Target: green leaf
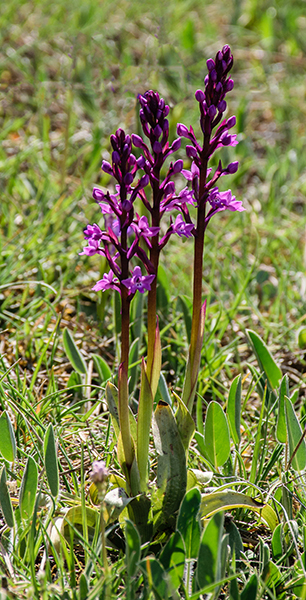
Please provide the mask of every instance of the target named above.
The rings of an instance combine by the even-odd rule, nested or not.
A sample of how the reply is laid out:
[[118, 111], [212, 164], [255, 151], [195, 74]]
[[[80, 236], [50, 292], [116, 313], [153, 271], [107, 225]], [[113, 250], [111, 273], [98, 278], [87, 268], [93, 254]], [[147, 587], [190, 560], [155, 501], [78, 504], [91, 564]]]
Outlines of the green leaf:
[[274, 530], [271, 542], [272, 551], [274, 560], [280, 560], [284, 553], [283, 544], [283, 530], [281, 522]]
[[100, 356], [96, 354], [93, 354], [92, 356], [96, 370], [99, 376], [101, 384], [112, 378], [112, 373], [108, 365], [104, 359]]
[[198, 554], [201, 534], [200, 523], [198, 517], [201, 505], [201, 495], [199, 490], [195, 487], [186, 493], [181, 504], [176, 525], [178, 532], [179, 530], [185, 543], [186, 555], [187, 559], [196, 558]]
[[126, 549], [126, 553], [125, 560], [127, 569], [127, 573], [129, 577], [133, 577], [135, 575], [140, 558], [141, 550], [141, 543], [139, 534], [133, 522], [126, 518], [125, 523], [125, 531]]
[[178, 404], [178, 407], [175, 414], [175, 417], [183, 445], [186, 451], [188, 450], [190, 442], [193, 436], [195, 430], [195, 426], [194, 421], [189, 411], [181, 399], [174, 392], [174, 396]]
[[[306, 465], [306, 448], [305, 439], [302, 439], [302, 435], [303, 435], [301, 427], [295, 413], [291, 400], [285, 395], [285, 409], [287, 429], [288, 438], [289, 446], [289, 452], [290, 460], [293, 455], [292, 462], [291, 460], [293, 469], [297, 471], [301, 471], [305, 469]], [[296, 450], [297, 446], [299, 448]]]
[[278, 405], [278, 412], [276, 430], [276, 438], [279, 443], [287, 443], [287, 432], [285, 410], [285, 396], [289, 397], [289, 389], [288, 376], [284, 375], [281, 382], [280, 387]]
[[199, 587], [202, 588], [221, 579], [220, 575], [221, 567], [221, 544], [223, 532], [224, 515], [223, 512], [218, 512], [210, 519], [206, 526], [201, 539], [197, 564], [196, 577]]
[[230, 490], [223, 490], [218, 492], [207, 493], [202, 495], [201, 510], [201, 516], [207, 518], [221, 510], [228, 511], [239, 507], [251, 510], [257, 513], [263, 522], [269, 526], [272, 532], [278, 524], [277, 515], [271, 506], [259, 502], [243, 493]]
[[14, 432], [12, 424], [10, 418], [5, 410], [0, 417], [0, 451], [4, 459], [10, 462], [14, 462], [16, 455], [16, 444]]
[[171, 406], [172, 406], [172, 402], [169, 393], [165, 377], [164, 377], [163, 373], [160, 373], [159, 383], [158, 390], [160, 394], [162, 399]]
[[185, 564], [185, 549], [182, 537], [179, 531], [176, 531], [170, 536], [159, 557], [160, 562], [170, 578], [173, 587], [176, 591], [181, 584], [183, 579]]
[[240, 595], [240, 600], [256, 600], [258, 585], [258, 578], [256, 573], [254, 573], [250, 578], [246, 584]]
[[87, 600], [89, 589], [88, 582], [86, 577], [84, 573], [82, 573], [79, 580], [79, 596], [78, 600]]
[[162, 566], [158, 560], [152, 557], [147, 557], [140, 562], [140, 566], [142, 570], [145, 574], [147, 578], [149, 587], [153, 592], [156, 600], [163, 600], [168, 597], [168, 594], [166, 578], [166, 574]]
[[71, 333], [68, 328], [65, 328], [63, 332], [63, 343], [66, 355], [74, 369], [78, 372], [82, 374], [86, 374], [87, 370], [86, 368], [86, 364], [80, 352], [75, 343]]
[[228, 424], [226, 417], [220, 405], [217, 402], [213, 401], [209, 405], [207, 411], [204, 430], [204, 435], [205, 451], [211, 462], [216, 468], [223, 465], [227, 460], [230, 454], [230, 440]]
[[0, 503], [2, 512], [6, 523], [9, 528], [14, 527], [14, 517], [12, 505], [8, 489], [6, 475], [6, 469], [4, 465], [1, 472], [0, 483]]
[[153, 398], [151, 388], [148, 379], [144, 359], [142, 359], [141, 382], [138, 410], [137, 431], [137, 462], [139, 471], [141, 491], [146, 492], [148, 480], [148, 467], [149, 445], [152, 413], [153, 407]]
[[54, 432], [51, 422], [48, 427], [45, 435], [44, 444], [44, 461], [47, 478], [50, 490], [54, 498], [58, 495], [59, 489], [59, 481], [58, 464]]
[[34, 507], [37, 488], [38, 475], [37, 466], [33, 458], [29, 457], [27, 461], [21, 484], [19, 498], [19, 505], [22, 519], [27, 519], [31, 517], [33, 512]]
[[237, 446], [240, 442], [241, 437], [240, 428], [241, 406], [241, 375], [237, 375], [232, 382], [230, 389], [228, 400], [227, 411], [228, 420], [232, 439]]
[[155, 446], [158, 454], [157, 485], [162, 496], [162, 506], [160, 511], [155, 520], [155, 527], [157, 529], [165, 524], [168, 526], [174, 526], [175, 520], [175, 514], [179, 508], [182, 499], [186, 490], [187, 478], [186, 457], [184, 448], [171, 407], [166, 403], [160, 400], [154, 413], [153, 426], [153, 433]]
[[254, 331], [250, 330], [246, 330], [249, 339], [253, 350], [258, 362], [259, 366], [265, 373], [271, 387], [273, 390], [279, 386], [279, 382], [282, 376], [282, 372], [274, 360], [266, 345], [262, 339]]

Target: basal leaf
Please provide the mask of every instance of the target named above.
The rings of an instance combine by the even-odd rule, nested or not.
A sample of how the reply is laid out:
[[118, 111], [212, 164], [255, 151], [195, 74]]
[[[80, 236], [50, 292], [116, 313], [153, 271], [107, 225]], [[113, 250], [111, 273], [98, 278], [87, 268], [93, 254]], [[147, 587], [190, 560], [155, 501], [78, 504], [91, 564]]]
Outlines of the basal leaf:
[[99, 376], [100, 380], [102, 384], [108, 380], [112, 378], [112, 373], [106, 361], [100, 356], [96, 354], [93, 354], [92, 356], [96, 370]]
[[179, 530], [185, 543], [186, 555], [187, 559], [196, 558], [199, 550], [200, 538], [201, 533], [200, 524], [198, 517], [201, 504], [201, 495], [199, 490], [195, 487], [186, 493], [181, 504], [176, 525], [178, 532]]
[[227, 413], [231, 436], [235, 444], [238, 445], [240, 442], [241, 437], [240, 430], [241, 404], [241, 375], [238, 375], [232, 382], [229, 393], [227, 409]]
[[47, 429], [44, 441], [44, 459], [45, 467], [47, 478], [51, 493], [55, 498], [58, 494], [59, 490], [59, 481], [58, 464], [56, 447], [53, 427], [51, 423], [50, 423]]
[[285, 404], [285, 396], [289, 397], [289, 389], [288, 376], [284, 375], [282, 379], [279, 392], [278, 411], [276, 430], [276, 438], [279, 443], [287, 443], [287, 429], [286, 425]]
[[196, 574], [196, 577], [199, 587], [202, 588], [221, 579], [221, 545], [223, 532], [224, 514], [219, 511], [208, 522], [203, 533], [199, 549]]
[[8, 489], [6, 475], [6, 470], [4, 465], [1, 472], [0, 481], [0, 503], [2, 512], [6, 523], [10, 528], [14, 527], [14, 515], [11, 501]]
[[294, 410], [293, 405], [290, 399], [285, 395], [285, 408], [287, 431], [289, 446], [289, 455], [292, 460], [292, 467], [297, 471], [301, 471], [305, 469], [306, 465], [306, 446], [305, 439], [302, 439], [302, 430]]
[[36, 494], [37, 490], [37, 485], [38, 477], [37, 466], [33, 458], [29, 457], [27, 461], [21, 484], [20, 492], [19, 497], [19, 503], [21, 515], [22, 519], [27, 519], [31, 517], [33, 512], [35, 501]]
[[181, 584], [183, 579], [185, 566], [185, 546], [181, 535], [179, 531], [176, 531], [170, 536], [159, 557], [160, 562], [170, 579], [173, 589], [177, 590]]
[[221, 510], [228, 511], [239, 507], [251, 510], [258, 514], [262, 521], [268, 525], [273, 532], [278, 524], [277, 515], [271, 506], [259, 502], [250, 497], [245, 494], [231, 490], [223, 490], [210, 493], [206, 493], [202, 495], [201, 510], [201, 516], [207, 518], [212, 515]]
[[229, 457], [230, 451], [230, 441], [228, 423], [225, 415], [220, 405], [213, 400], [209, 405], [207, 410], [204, 431], [204, 435], [205, 451], [211, 462], [216, 468], [223, 465]]
[[14, 462], [16, 455], [16, 444], [14, 432], [12, 424], [10, 418], [5, 410], [0, 417], [0, 451], [4, 459], [10, 462]]
[[85, 362], [82, 355], [77, 347], [75, 343], [72, 335], [68, 328], [65, 328], [63, 332], [63, 343], [66, 355], [73, 367], [76, 371], [82, 374], [86, 374], [87, 371]]
[[249, 339], [253, 350], [258, 362], [260, 368], [264, 371], [272, 389], [278, 388], [282, 373], [280, 369], [273, 358], [265, 343], [258, 334], [251, 330], [246, 330]]
[[186, 457], [184, 448], [171, 407], [161, 400], [158, 404], [154, 414], [153, 425], [153, 433], [155, 446], [158, 454], [157, 485], [163, 496], [161, 512], [156, 516], [155, 523], [156, 529], [163, 524], [174, 524], [175, 520], [175, 514], [179, 507], [186, 490], [187, 478]]
[[133, 577], [135, 575], [140, 557], [140, 549], [141, 543], [139, 534], [133, 522], [126, 518], [125, 525], [126, 554], [125, 559], [127, 569], [127, 573], [129, 577]]

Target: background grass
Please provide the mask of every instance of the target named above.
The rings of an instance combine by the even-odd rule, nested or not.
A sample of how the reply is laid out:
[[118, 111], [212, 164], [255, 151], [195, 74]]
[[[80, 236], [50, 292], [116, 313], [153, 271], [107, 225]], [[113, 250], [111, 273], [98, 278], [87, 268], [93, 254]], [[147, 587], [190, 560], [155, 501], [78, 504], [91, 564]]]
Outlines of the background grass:
[[[110, 186], [109, 177], [100, 170], [101, 160], [110, 158], [109, 135], [120, 126], [129, 132], [139, 131], [137, 94], [153, 87], [170, 103], [170, 138], [175, 138], [177, 121], [198, 129], [198, 107], [193, 92], [203, 85], [207, 59], [228, 42], [234, 55], [234, 89], [228, 97], [229, 114], [237, 114], [238, 147], [222, 152], [223, 161], [239, 159], [240, 170], [225, 182], [246, 207], [246, 213], [218, 215], [212, 222], [207, 236], [203, 287], [209, 302], [207, 329], [200, 389], [205, 399], [224, 399], [231, 380], [251, 360], [245, 337], [245, 328], [250, 325], [269, 343], [283, 369], [289, 373], [291, 386], [299, 388], [300, 406], [304, 404], [305, 374], [304, 348], [298, 346], [297, 333], [306, 318], [306, 212], [305, 121], [306, 109], [306, 9], [303, 0], [273, 0], [221, 1], [178, 0], [145, 2], [117, 0], [48, 2], [12, 0], [0, 6], [0, 313], [2, 372], [19, 360], [2, 392], [2, 398], [9, 394], [19, 443], [18, 466], [14, 478], [19, 486], [26, 453], [39, 452], [38, 444], [16, 414], [20, 401], [24, 416], [31, 405], [41, 436], [50, 419], [59, 433], [62, 469], [70, 472], [65, 481], [67, 494], [79, 493], [83, 485], [78, 475], [80, 439], [84, 445], [84, 465], [101, 454], [111, 462], [113, 447], [105, 451], [105, 421], [103, 412], [92, 421], [88, 412], [81, 414], [67, 399], [73, 387], [74, 399], [84, 404], [90, 399], [81, 393], [79, 378], [70, 379], [72, 368], [62, 348], [61, 329], [69, 326], [88, 366], [92, 365], [92, 353], [101, 354], [112, 367], [116, 353], [111, 296], [98, 296], [90, 290], [104, 268], [98, 257], [80, 257], [84, 226], [101, 218], [91, 195], [93, 185]], [[184, 245], [171, 240], [163, 259], [158, 303], [163, 334], [163, 367], [169, 384], [180, 390], [187, 340], [181, 305], [177, 303], [178, 290], [189, 304], [192, 246], [188, 239]], [[90, 402], [101, 398], [101, 390], [92, 386]], [[97, 384], [94, 369], [90, 383]]]

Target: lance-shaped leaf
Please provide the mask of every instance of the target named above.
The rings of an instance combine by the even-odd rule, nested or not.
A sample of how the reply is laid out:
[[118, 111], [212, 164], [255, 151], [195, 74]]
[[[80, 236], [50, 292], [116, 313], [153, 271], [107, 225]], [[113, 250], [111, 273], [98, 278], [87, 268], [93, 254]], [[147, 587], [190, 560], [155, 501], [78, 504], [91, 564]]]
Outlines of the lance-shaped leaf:
[[63, 334], [63, 343], [66, 355], [75, 370], [76, 371], [82, 374], [86, 374], [87, 371], [85, 362], [82, 355], [77, 347], [75, 343], [72, 335], [69, 330], [70, 329], [65, 328]]
[[151, 388], [153, 400], [154, 400], [157, 390], [159, 382], [161, 368], [162, 356], [160, 335], [158, 321], [157, 322], [155, 333], [154, 352], [152, 364], [150, 371], [150, 373], [147, 373]]
[[59, 490], [59, 482], [58, 465], [56, 447], [53, 428], [52, 424], [50, 423], [47, 429], [44, 441], [44, 460], [46, 473], [48, 482], [52, 494], [55, 498], [58, 494]]
[[29, 457], [27, 461], [21, 484], [19, 499], [20, 510], [22, 518], [26, 519], [32, 516], [34, 508], [35, 500], [37, 489], [38, 474], [37, 470], [37, 466], [33, 458]]
[[175, 516], [186, 490], [187, 477], [186, 460], [185, 450], [183, 445], [171, 407], [166, 403], [161, 400], [158, 404], [154, 414], [153, 425], [153, 433], [155, 446], [158, 454], [157, 485], [162, 495], [162, 503], [161, 510], [156, 520], [155, 529], [158, 529], [166, 524], [173, 527], [175, 523]]
[[202, 535], [199, 551], [197, 564], [196, 577], [199, 587], [203, 588], [207, 585], [217, 582], [221, 579], [221, 553], [224, 517], [223, 512], [217, 512], [209, 521]]
[[240, 442], [241, 437], [240, 430], [241, 404], [241, 375], [238, 375], [232, 382], [229, 393], [227, 409], [227, 413], [231, 436], [235, 444], [238, 445]]
[[246, 330], [251, 345], [258, 362], [260, 369], [264, 371], [267, 378], [272, 389], [278, 388], [280, 380], [282, 376], [282, 372], [274, 360], [265, 343], [254, 331], [250, 330]]
[[4, 459], [10, 462], [14, 462], [16, 455], [16, 444], [14, 432], [12, 424], [10, 418], [5, 410], [0, 417], [0, 451]]
[[202, 517], [208, 518], [220, 510], [227, 511], [240, 507], [251, 510], [259, 515], [262, 521], [268, 525], [273, 533], [278, 523], [277, 515], [271, 506], [257, 501], [243, 493], [230, 490], [222, 490], [202, 495], [201, 512]]
[[205, 450], [206, 454], [211, 462], [216, 468], [223, 465], [229, 457], [230, 451], [230, 440], [228, 424], [226, 417], [220, 405], [217, 402], [213, 401], [209, 405], [207, 411], [204, 430]]
[[195, 430], [195, 426], [194, 421], [191, 416], [189, 411], [181, 399], [174, 392], [174, 396], [178, 404], [178, 407], [175, 416], [178, 428], [184, 448], [188, 450], [190, 442], [193, 436]]
[[289, 389], [288, 376], [284, 375], [281, 382], [279, 393], [278, 408], [278, 412], [276, 430], [276, 438], [279, 443], [287, 443], [287, 429], [286, 425], [285, 404], [285, 396], [289, 397]]
[[177, 522], [177, 529], [181, 534], [185, 543], [186, 555], [187, 559], [196, 559], [198, 554], [199, 548], [201, 531], [198, 516], [201, 504], [201, 495], [199, 490], [195, 487], [188, 491], [182, 501], [179, 512]]
[[199, 325], [199, 329], [195, 347], [193, 349], [190, 345], [186, 368], [182, 399], [191, 414], [197, 384], [199, 368], [200, 366], [201, 354], [203, 343], [205, 321], [206, 307], [206, 300], [201, 307]]
[[99, 376], [101, 383], [103, 383], [108, 380], [112, 377], [112, 373], [108, 365], [104, 359], [99, 355], [93, 354], [92, 356], [96, 370]]
[[0, 503], [2, 512], [6, 523], [10, 528], [14, 527], [14, 517], [12, 505], [8, 489], [6, 475], [6, 470], [4, 465], [1, 472], [0, 481]]
[[147, 488], [148, 478], [148, 465], [149, 445], [151, 421], [153, 406], [153, 398], [150, 385], [147, 376], [144, 359], [142, 359], [141, 384], [138, 410], [137, 433], [137, 460], [140, 478], [140, 483], [141, 491], [145, 492]]
[[176, 531], [170, 536], [159, 557], [159, 560], [161, 564], [166, 571], [170, 579], [173, 589], [177, 590], [180, 586], [182, 582], [185, 568], [185, 547], [183, 539], [179, 531]]
[[140, 562], [140, 567], [146, 576], [148, 582], [148, 586], [153, 592], [156, 600], [163, 600], [164, 598], [168, 598], [169, 594], [166, 577], [166, 573], [160, 563], [156, 558], [152, 557], [147, 557]]
[[302, 430], [294, 410], [293, 405], [290, 399], [285, 396], [285, 412], [286, 416], [287, 432], [289, 444], [289, 454], [292, 466], [296, 471], [301, 471], [305, 469], [306, 465], [306, 446], [305, 441]]
[[126, 519], [125, 524], [126, 555], [125, 559], [128, 577], [133, 577], [136, 572], [141, 553], [140, 548], [141, 543], [139, 534], [134, 524], [128, 519]]

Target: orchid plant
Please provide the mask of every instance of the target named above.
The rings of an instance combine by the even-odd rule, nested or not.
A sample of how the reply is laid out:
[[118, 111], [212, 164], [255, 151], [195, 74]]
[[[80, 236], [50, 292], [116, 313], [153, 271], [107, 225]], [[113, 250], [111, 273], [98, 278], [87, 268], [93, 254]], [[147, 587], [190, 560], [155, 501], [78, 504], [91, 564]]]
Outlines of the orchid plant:
[[[224, 167], [220, 160], [216, 169], [209, 168], [209, 161], [219, 148], [237, 145], [236, 135], [228, 132], [235, 124], [235, 117], [223, 118], [227, 107], [226, 96], [233, 88], [233, 80], [228, 76], [234, 62], [230, 49], [226, 44], [214, 59], [207, 60], [208, 73], [204, 82], [204, 90], [198, 89], [195, 94], [200, 110], [201, 141], [196, 138], [193, 128], [179, 123], [177, 127], [178, 138], [169, 144], [169, 107], [157, 92], [151, 90], [138, 97], [143, 137], [135, 134], [129, 135], [119, 128], [110, 138], [112, 149], [111, 163], [103, 160], [101, 169], [115, 180], [116, 194], [94, 187], [93, 196], [99, 205], [105, 220], [103, 231], [97, 224], [88, 225], [83, 233], [88, 244], [81, 253], [89, 256], [99, 254], [105, 257], [110, 270], [93, 287], [94, 291], [117, 290], [121, 298], [121, 353], [118, 374], [118, 390], [109, 382], [107, 386], [106, 395], [117, 438], [117, 451], [124, 478], [117, 481], [124, 489], [130, 499], [129, 512], [144, 539], [165, 528], [175, 516], [185, 492], [187, 479], [186, 456], [195, 425], [191, 416], [196, 389], [204, 331], [205, 305], [202, 299], [203, 256], [205, 232], [211, 218], [217, 213], [225, 210], [243, 211], [242, 203], [236, 200], [230, 190], [221, 192], [216, 185], [221, 176], [236, 173], [239, 162], [233, 162]], [[177, 407], [175, 416], [170, 406], [163, 401], [158, 402], [153, 421], [153, 436], [158, 455], [157, 494], [153, 503], [148, 490], [149, 441], [152, 422], [153, 403], [158, 389], [162, 356], [156, 309], [156, 292], [160, 254], [172, 235], [194, 239], [193, 292], [193, 306], [191, 338], [182, 397], [176, 397]], [[148, 292], [147, 325], [147, 361], [143, 359], [137, 421], [129, 406], [128, 371], [130, 343], [130, 306], [135, 294]], [[187, 159], [191, 161], [191, 170], [184, 169], [182, 159], [165, 163], [180, 147], [183, 136], [191, 142], [186, 147]], [[177, 192], [176, 180], [179, 173], [191, 184]], [[193, 223], [189, 208], [196, 207], [197, 221]], [[140, 199], [145, 214], [141, 216], [136, 211]], [[137, 149], [138, 158], [132, 153], [132, 146]]]

